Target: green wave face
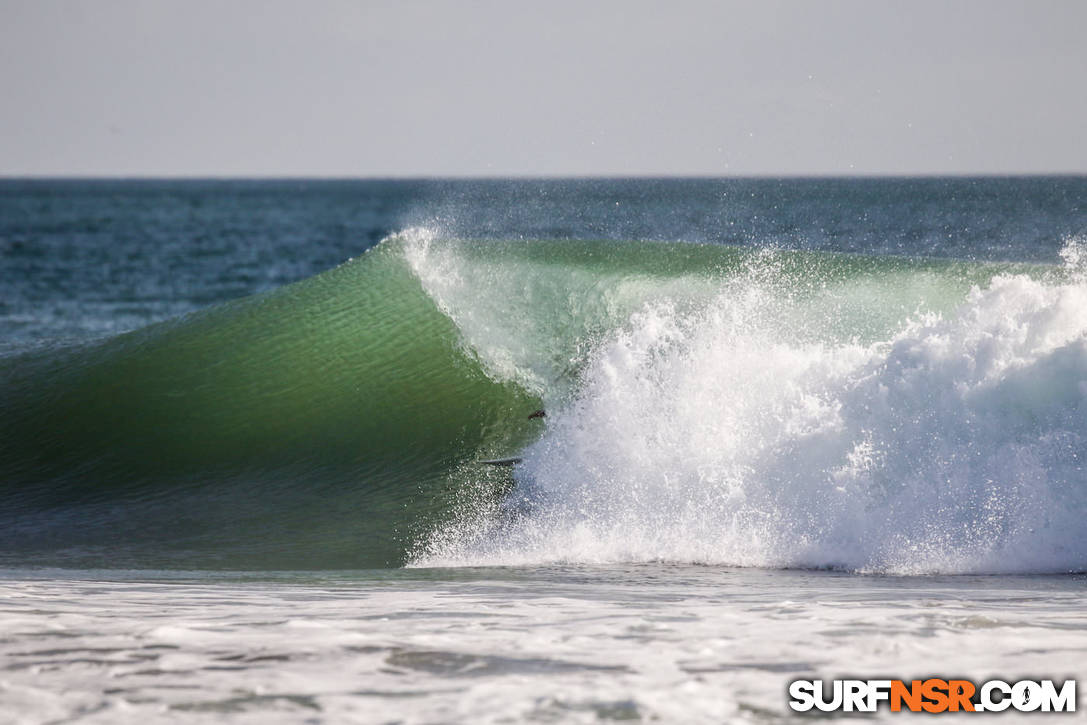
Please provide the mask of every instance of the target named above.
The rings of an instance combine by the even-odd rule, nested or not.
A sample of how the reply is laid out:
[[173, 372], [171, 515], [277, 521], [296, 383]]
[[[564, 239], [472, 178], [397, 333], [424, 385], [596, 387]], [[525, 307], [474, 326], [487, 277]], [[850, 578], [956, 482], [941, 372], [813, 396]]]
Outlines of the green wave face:
[[7, 502], [3, 507], [5, 552], [29, 552], [100, 565], [160, 564], [297, 567], [396, 565], [417, 521], [438, 515], [454, 497], [449, 474], [482, 450], [507, 450], [523, 443], [532, 427], [520, 413], [538, 403], [516, 386], [493, 381], [460, 348], [455, 327], [433, 304], [407, 266], [397, 243], [389, 243], [326, 273], [266, 295], [245, 299], [76, 350], [20, 356], [3, 361], [4, 396], [0, 459]]
[[600, 345], [650, 302], [694, 309], [720, 295], [745, 294], [756, 285], [794, 303], [775, 306], [776, 324], [796, 335], [833, 339], [877, 339], [919, 309], [942, 310], [958, 303], [969, 288], [1008, 268], [675, 244], [444, 240], [416, 229], [396, 236], [336, 269], [264, 295], [243, 299], [87, 346], [12, 356], [1, 360], [0, 479], [5, 499], [0, 511], [0, 546], [10, 560], [83, 565], [254, 568], [343, 568], [400, 565], [419, 536], [466, 507], [497, 499], [511, 483], [509, 472], [476, 466], [477, 459], [512, 454], [539, 436], [544, 424], [526, 415], [541, 405], [560, 406], [578, 392], [581, 373]]

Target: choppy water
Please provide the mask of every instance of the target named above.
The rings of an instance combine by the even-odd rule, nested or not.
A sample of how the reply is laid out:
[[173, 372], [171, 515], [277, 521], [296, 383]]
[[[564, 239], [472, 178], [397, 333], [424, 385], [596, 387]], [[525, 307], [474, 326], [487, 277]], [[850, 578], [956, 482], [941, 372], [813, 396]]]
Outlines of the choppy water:
[[[5, 564], [0, 706], [30, 723], [79, 716], [103, 722], [152, 718], [365, 721], [645, 719], [766, 722], [786, 717], [785, 682], [803, 675], [1075, 676], [1085, 647], [1080, 616], [1087, 557], [1087, 179], [812, 180], [635, 180], [436, 182], [0, 182], [0, 560]], [[525, 462], [509, 470], [478, 465], [480, 459], [518, 454]]]

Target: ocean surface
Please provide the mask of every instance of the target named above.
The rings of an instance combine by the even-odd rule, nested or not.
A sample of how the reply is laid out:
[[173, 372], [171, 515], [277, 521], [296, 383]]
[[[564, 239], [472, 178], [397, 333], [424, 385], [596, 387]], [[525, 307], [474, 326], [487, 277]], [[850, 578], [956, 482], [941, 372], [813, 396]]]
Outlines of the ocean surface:
[[[792, 721], [786, 694], [790, 680], [843, 677], [1081, 678], [1087, 643], [1087, 177], [918, 179], [280, 180], [0, 180], [0, 722], [755, 722]], [[483, 466], [480, 460], [519, 456], [514, 467]]]

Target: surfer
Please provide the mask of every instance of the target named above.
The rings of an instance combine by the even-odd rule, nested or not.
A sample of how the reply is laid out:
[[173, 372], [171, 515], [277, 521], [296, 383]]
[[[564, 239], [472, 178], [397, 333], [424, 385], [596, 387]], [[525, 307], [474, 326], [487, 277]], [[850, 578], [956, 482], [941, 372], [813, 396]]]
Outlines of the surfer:
[[[523, 461], [523, 457], [512, 457], [481, 460], [477, 462], [481, 464], [496, 466], [513, 466]], [[545, 409], [538, 409], [529, 415], [527, 419], [542, 418], [546, 417]]]

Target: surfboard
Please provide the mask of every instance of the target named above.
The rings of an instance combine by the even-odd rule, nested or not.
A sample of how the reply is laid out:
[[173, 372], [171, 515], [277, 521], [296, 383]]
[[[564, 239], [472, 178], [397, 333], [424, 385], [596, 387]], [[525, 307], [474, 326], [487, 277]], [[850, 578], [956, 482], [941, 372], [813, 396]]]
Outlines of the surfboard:
[[497, 466], [512, 466], [524, 460], [520, 457], [509, 457], [507, 458], [503, 458], [483, 460], [477, 462], [481, 464]]

